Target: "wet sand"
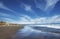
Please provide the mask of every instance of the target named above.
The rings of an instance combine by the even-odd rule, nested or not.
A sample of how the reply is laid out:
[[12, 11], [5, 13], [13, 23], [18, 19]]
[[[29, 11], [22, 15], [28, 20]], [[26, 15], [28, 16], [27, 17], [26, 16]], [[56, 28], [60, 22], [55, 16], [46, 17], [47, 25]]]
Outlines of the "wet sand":
[[20, 29], [22, 28], [22, 24], [21, 26], [0, 26], [0, 39], [11, 39], [16, 32]]

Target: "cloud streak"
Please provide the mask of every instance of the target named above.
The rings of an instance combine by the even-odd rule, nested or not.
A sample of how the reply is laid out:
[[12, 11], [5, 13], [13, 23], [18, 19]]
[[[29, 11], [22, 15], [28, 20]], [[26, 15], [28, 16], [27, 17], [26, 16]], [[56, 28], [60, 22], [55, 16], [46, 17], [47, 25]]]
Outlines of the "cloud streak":
[[0, 16], [6, 17], [10, 17], [11, 16], [5, 13], [1, 13], [0, 11]]
[[0, 8], [7, 10], [11, 12], [16, 13], [16, 12], [12, 10], [5, 6], [3, 2], [0, 2]]
[[46, 0], [47, 4], [46, 3], [45, 11], [51, 10], [55, 7], [56, 3], [60, 0]]
[[38, 8], [44, 11], [49, 12], [50, 11], [55, 7], [56, 3], [58, 3], [59, 0], [39, 0], [41, 1], [37, 0], [39, 1], [35, 0], [34, 0], [37, 8]]
[[20, 7], [22, 7], [25, 11], [32, 12], [33, 11], [31, 6], [23, 3], [21, 3]]
[[47, 17], [49, 18], [45, 17], [35, 18], [34, 19], [26, 15], [25, 15], [21, 17], [20, 17], [18, 21], [16, 21], [16, 23], [23, 24], [51, 24], [56, 23], [60, 23], [60, 16], [58, 15], [53, 16], [51, 17]]
[[46, 17], [35, 18], [33, 19], [30, 17], [29, 16], [23, 17], [21, 17], [25, 19], [26, 20], [21, 19], [21, 22], [25, 24], [43, 24], [54, 23], [60, 23], [60, 16], [58, 15], [53, 16], [48, 18]]
[[5, 13], [0, 12], [0, 18], [4, 18], [5, 17], [10, 18], [14, 18], [16, 16], [11, 14]]
[[[1, 14], [0, 17], [1, 15], [4, 20], [5, 18], [7, 22], [8, 21], [10, 22], [10, 21], [14, 23], [15, 20], [15, 24], [16, 23], [23, 24], [51, 24], [56, 23], [60, 23], [60, 15], [55, 15], [51, 17], [44, 17], [32, 18], [30, 16], [26, 15], [21, 15], [18, 19], [17, 21], [15, 17], [15, 19], [12, 17], [10, 16], [12, 15], [4, 14], [0, 13]], [[8, 19], [13, 19], [11, 20]]]
[[27, 4], [21, 3], [21, 4], [20, 8], [21, 6], [23, 10], [24, 9], [27, 13], [28, 11], [28, 15], [30, 13], [35, 15], [35, 16], [39, 17], [32, 8], [32, 6]]

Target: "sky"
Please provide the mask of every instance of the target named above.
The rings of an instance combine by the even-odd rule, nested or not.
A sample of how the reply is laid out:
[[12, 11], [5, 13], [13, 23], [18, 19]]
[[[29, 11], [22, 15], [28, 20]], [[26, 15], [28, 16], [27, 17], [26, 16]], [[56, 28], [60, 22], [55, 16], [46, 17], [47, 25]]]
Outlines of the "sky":
[[60, 23], [60, 0], [0, 0], [0, 21], [4, 21], [13, 23], [26, 24], [37, 24], [50, 23]]

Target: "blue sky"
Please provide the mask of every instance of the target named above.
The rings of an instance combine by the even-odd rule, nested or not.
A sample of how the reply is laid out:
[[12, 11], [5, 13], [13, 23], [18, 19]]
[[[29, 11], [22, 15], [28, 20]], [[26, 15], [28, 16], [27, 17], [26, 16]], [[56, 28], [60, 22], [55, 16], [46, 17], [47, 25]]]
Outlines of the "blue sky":
[[0, 0], [0, 20], [1, 20], [14, 23], [23, 23], [23, 24], [27, 23], [25, 24], [29, 23], [33, 24], [34, 23], [60, 23], [60, 0], [48, 0], [50, 1], [46, 0]]

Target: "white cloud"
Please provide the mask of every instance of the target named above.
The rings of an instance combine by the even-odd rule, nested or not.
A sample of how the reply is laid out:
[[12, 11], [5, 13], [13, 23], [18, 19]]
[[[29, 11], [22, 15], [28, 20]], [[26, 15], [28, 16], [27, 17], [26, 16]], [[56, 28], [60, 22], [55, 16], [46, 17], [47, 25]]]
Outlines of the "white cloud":
[[[30, 17], [28, 22], [35, 24], [41, 24], [46, 23], [44, 24], [49, 23], [60, 23], [60, 16], [58, 15], [53, 16], [48, 18], [46, 17], [35, 18], [33, 19], [31, 18]], [[28, 19], [29, 18], [26, 19], [27, 21]], [[28, 15], [27, 17], [29, 17]]]
[[16, 13], [16, 12], [12, 10], [5, 6], [3, 2], [0, 2], [0, 8], [7, 10], [11, 12]]
[[3, 18], [4, 20], [9, 22], [21, 24], [43, 24], [56, 23], [60, 23], [60, 15], [56, 15], [51, 17], [44, 17], [36, 18], [32, 18], [26, 15], [22, 15], [21, 18], [20, 16], [18, 20], [16, 20], [11, 17], [7, 18], [8, 17]]
[[59, 0], [41, 0], [43, 1], [39, 0], [41, 1], [34, 0], [35, 2], [36, 7], [42, 10], [47, 12], [52, 10], [55, 6], [56, 4]]
[[25, 5], [25, 10], [28, 11], [32, 11], [32, 10], [31, 6], [27, 5]]
[[26, 15], [22, 15], [19, 19], [17, 23], [22, 24], [31, 24], [29, 23], [33, 24], [33, 22], [31, 22], [32, 18]]
[[20, 7], [25, 10], [25, 11], [29, 13], [30, 11], [30, 13], [35, 15], [35, 16], [39, 17], [36, 13], [32, 8], [32, 6], [27, 4], [21, 3]]
[[24, 15], [23, 17], [20, 17], [19, 21], [16, 23], [23, 24], [42, 24], [53, 23], [60, 23], [60, 16], [58, 15], [53, 16], [51, 17], [47, 17], [49, 18], [45, 17], [35, 18], [34, 19], [28, 16]]
[[31, 6], [23, 3], [21, 3], [21, 7], [26, 11], [32, 12], [33, 11]]
[[46, 3], [45, 11], [51, 10], [55, 7], [56, 3], [60, 0], [46, 0], [47, 4]]

